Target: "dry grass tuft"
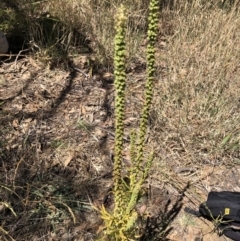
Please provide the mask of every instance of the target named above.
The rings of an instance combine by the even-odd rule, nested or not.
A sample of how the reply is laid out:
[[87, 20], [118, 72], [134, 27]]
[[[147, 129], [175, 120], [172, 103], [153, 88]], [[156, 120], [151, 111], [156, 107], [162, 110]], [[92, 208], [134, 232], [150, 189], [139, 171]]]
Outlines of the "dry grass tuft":
[[239, 78], [240, 68], [239, 64], [240, 52], [240, 34], [238, 30], [240, 26], [239, 8], [235, 7], [227, 11], [216, 6], [211, 8], [207, 5], [185, 5], [181, 10], [168, 13], [172, 17], [171, 22], [174, 34], [166, 38], [165, 42], [159, 44], [159, 80], [156, 84], [155, 101], [152, 114], [154, 121], [153, 138], [159, 148], [159, 158], [178, 166], [188, 165], [193, 166], [208, 164], [214, 165], [239, 163], [240, 139], [239, 123], [240, 119], [239, 99], [240, 87]]
[[[28, 0], [21, 1], [20, 8], [24, 13], [24, 17], [28, 25], [27, 31], [30, 42], [33, 49], [38, 51], [41, 59], [46, 62], [53, 59], [55, 60], [66, 53], [72, 55], [87, 50], [82, 47], [88, 45], [88, 51], [92, 50], [96, 56], [99, 63], [102, 64], [112, 66], [113, 60], [113, 41], [115, 32], [114, 27], [114, 16], [119, 6], [124, 1], [102, 1], [98, 0], [82, 1], [70, 0], [72, 1], [62, 0], [38, 1], [33, 3]], [[138, 54], [139, 47], [143, 41], [143, 37], [146, 32], [147, 20], [147, 10], [149, 1], [132, 1], [126, 0], [124, 3], [128, 10], [127, 48], [129, 56], [128, 61], [139, 58]]]

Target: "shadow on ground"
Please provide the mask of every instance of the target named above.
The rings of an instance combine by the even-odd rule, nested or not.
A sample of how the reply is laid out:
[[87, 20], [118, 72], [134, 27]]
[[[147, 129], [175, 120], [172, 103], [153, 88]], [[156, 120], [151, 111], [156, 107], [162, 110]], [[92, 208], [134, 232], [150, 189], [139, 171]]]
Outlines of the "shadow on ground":
[[[95, 232], [91, 225], [86, 228], [79, 226], [91, 223], [93, 218], [94, 222], [98, 222], [96, 215], [91, 206], [91, 202], [99, 193], [99, 183], [91, 179], [91, 171], [89, 171], [89, 159], [82, 165], [65, 166], [58, 164], [52, 164], [55, 154], [52, 150], [61, 144], [61, 140], [57, 143], [52, 141], [47, 128], [35, 130], [29, 128], [27, 132], [22, 133], [23, 124], [27, 119], [31, 123], [36, 123], [32, 127], [36, 127], [53, 121], [66, 98], [72, 90], [72, 84], [76, 77], [76, 72], [72, 71], [64, 81], [64, 85], [55, 97], [46, 108], [39, 108], [35, 111], [29, 112], [22, 110], [14, 110], [14, 106], [21, 101], [31, 96], [32, 83], [35, 77], [31, 75], [29, 79], [25, 80], [23, 88], [7, 98], [3, 98], [0, 111], [0, 124], [1, 128], [0, 133], [2, 137], [0, 143], [0, 194], [1, 230], [0, 234], [1, 240], [72, 240], [80, 236], [85, 236], [86, 240], [88, 236], [92, 239]], [[23, 101], [25, 106], [30, 103]], [[77, 162], [77, 156], [72, 157]], [[42, 152], [46, 152], [44, 156]]]
[[182, 200], [183, 202], [184, 195], [187, 190], [188, 190], [189, 186], [189, 184], [187, 184], [183, 190], [180, 193], [179, 197], [173, 202], [173, 200], [169, 199], [168, 200], [158, 214], [154, 216], [147, 219], [146, 225], [143, 232], [145, 234], [141, 237], [140, 241], [150, 241], [148, 240], [155, 241], [161, 241], [165, 240], [166, 241], [171, 240], [167, 238], [169, 234], [172, 231], [171, 224], [177, 216], [181, 210], [183, 205]]

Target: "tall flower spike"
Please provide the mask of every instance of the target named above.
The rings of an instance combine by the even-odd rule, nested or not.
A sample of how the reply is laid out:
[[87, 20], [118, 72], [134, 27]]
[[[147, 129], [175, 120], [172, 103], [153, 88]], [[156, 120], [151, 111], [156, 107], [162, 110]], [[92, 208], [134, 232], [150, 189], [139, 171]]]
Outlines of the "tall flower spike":
[[115, 79], [114, 83], [115, 87], [115, 116], [116, 120], [115, 121], [115, 146], [114, 155], [115, 153], [114, 162], [113, 178], [114, 184], [114, 191], [115, 207], [114, 211], [117, 215], [123, 206], [123, 198], [124, 192], [123, 194], [122, 171], [122, 152], [123, 146], [124, 124], [125, 98], [126, 75], [125, 68], [125, 61], [126, 43], [125, 43], [126, 25], [125, 8], [121, 5], [119, 9], [119, 14], [118, 12], [116, 27], [115, 44], [114, 65], [115, 69], [114, 71]]
[[139, 166], [142, 161], [143, 153], [143, 148], [147, 129], [149, 113], [150, 110], [153, 97], [153, 85], [155, 70], [154, 66], [155, 62], [155, 45], [157, 37], [158, 25], [159, 5], [159, 1], [157, 0], [151, 0], [150, 3], [149, 9], [148, 26], [148, 34], [147, 57], [147, 81], [145, 87], [145, 100], [141, 116], [140, 125], [140, 129], [138, 146], [137, 153], [136, 163], [134, 164], [139, 170]]
[[135, 210], [141, 191], [143, 182], [147, 179], [153, 159], [153, 152], [149, 157], [144, 169], [142, 169], [143, 147], [147, 128], [149, 112], [153, 96], [154, 65], [155, 61], [155, 52], [154, 45], [156, 40], [157, 34], [158, 10], [159, 12], [158, 0], [151, 0], [149, 7], [149, 18], [147, 56], [147, 79], [145, 89], [145, 100], [141, 115], [140, 124], [140, 130], [138, 139], [135, 131], [131, 132], [130, 153], [132, 164], [130, 170], [129, 179], [123, 180], [122, 173], [122, 156], [124, 129], [125, 95], [126, 80], [125, 63], [125, 59], [126, 45], [125, 41], [126, 27], [126, 19], [123, 5], [119, 8], [116, 25], [114, 64], [115, 70], [115, 79], [114, 83], [115, 87], [115, 140], [113, 177], [114, 185], [113, 191], [115, 207], [113, 212], [108, 212], [103, 205], [100, 211], [105, 223], [104, 237], [101, 240], [118, 241], [139, 240], [139, 229], [137, 222], [139, 213]]

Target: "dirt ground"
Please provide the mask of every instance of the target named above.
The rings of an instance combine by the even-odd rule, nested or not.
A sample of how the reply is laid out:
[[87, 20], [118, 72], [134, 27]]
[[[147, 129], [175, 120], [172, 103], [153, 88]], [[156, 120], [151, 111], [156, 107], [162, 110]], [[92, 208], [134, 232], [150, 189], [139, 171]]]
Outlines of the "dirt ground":
[[[87, 65], [89, 56], [84, 56], [74, 59], [74, 63], [71, 68], [64, 70], [57, 68], [52, 70], [29, 56], [10, 63], [4, 62], [0, 67], [0, 151], [0, 189], [1, 193], [0, 208], [0, 240], [44, 240], [49, 241], [54, 240], [95, 240], [97, 235], [102, 229], [102, 223], [96, 211], [92, 208], [92, 204], [98, 207], [102, 204], [111, 205], [111, 195], [113, 158], [114, 130], [114, 98], [113, 75], [106, 70], [91, 74], [91, 70]], [[140, 211], [146, 209], [149, 214], [149, 219], [156, 224], [151, 233], [146, 233], [143, 240], [219, 241], [228, 239], [223, 236], [219, 237], [215, 231], [213, 224], [197, 215], [199, 204], [206, 199], [209, 190], [226, 190], [239, 191], [240, 172], [239, 168], [228, 166], [207, 164], [200, 167], [187, 167], [177, 168], [170, 160], [169, 163], [154, 164], [148, 183], [144, 186], [148, 194], [147, 198], [138, 206]], [[130, 129], [137, 126], [140, 106], [143, 97], [144, 77], [144, 71], [136, 66], [128, 75], [127, 101], [126, 118], [125, 123], [126, 127], [124, 159], [125, 165], [129, 166], [129, 151], [127, 147]], [[157, 145], [149, 136], [147, 146], [151, 147]], [[162, 233], [162, 239], [149, 239], [158, 233]]]

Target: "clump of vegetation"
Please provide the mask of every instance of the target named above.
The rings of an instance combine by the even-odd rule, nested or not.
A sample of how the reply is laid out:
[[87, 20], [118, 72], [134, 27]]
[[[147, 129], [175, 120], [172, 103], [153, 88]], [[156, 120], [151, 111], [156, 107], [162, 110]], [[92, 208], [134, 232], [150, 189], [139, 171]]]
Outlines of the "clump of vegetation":
[[114, 162], [114, 172], [113, 170], [114, 188], [113, 192], [114, 198], [114, 211], [107, 211], [103, 205], [100, 211], [105, 224], [104, 236], [103, 239], [114, 240], [137, 240], [142, 236], [138, 232], [137, 221], [139, 215], [135, 209], [141, 194], [142, 188], [142, 184], [146, 181], [153, 159], [153, 154], [150, 154], [147, 163], [143, 163], [143, 152], [144, 144], [148, 122], [149, 113], [153, 96], [153, 84], [155, 69], [155, 45], [157, 34], [157, 28], [159, 8], [157, 0], [151, 0], [149, 8], [149, 22], [148, 35], [147, 58], [147, 80], [145, 88], [145, 101], [142, 112], [138, 139], [136, 139], [136, 130], [132, 131], [131, 142], [131, 159], [132, 165], [129, 174], [129, 183], [125, 182], [122, 173], [122, 155], [123, 147], [124, 125], [125, 97], [126, 75], [125, 71], [126, 67], [125, 61], [126, 49], [125, 37], [126, 31], [126, 21], [125, 10], [123, 6], [120, 6], [118, 18], [116, 25], [115, 50], [114, 62], [115, 70], [115, 81], [114, 83], [116, 91], [115, 102], [115, 111], [116, 115], [115, 130], [116, 135], [115, 139]]

